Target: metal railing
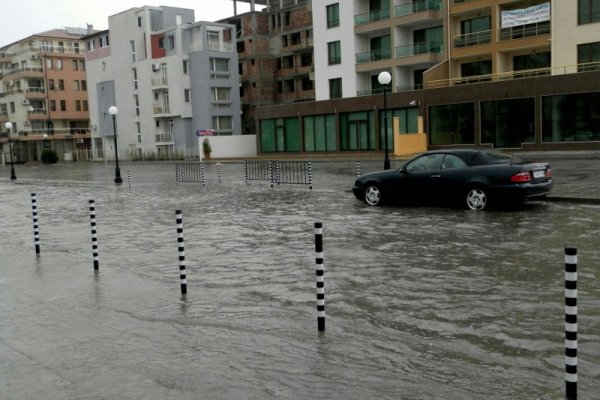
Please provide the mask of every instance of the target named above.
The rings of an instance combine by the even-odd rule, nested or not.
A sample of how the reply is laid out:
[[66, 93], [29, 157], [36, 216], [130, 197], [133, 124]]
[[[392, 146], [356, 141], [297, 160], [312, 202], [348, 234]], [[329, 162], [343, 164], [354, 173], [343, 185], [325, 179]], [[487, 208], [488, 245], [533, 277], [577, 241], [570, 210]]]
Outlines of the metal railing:
[[3, 79], [8, 78], [12, 76], [19, 75], [27, 73], [32, 73], [39, 74], [43, 73], [43, 68], [41, 67], [21, 67], [19, 68], [15, 68], [2, 74], [0, 74], [0, 79]]
[[430, 41], [431, 42], [414, 43], [402, 46], [396, 47], [395, 57], [405, 57], [417, 55], [421, 54], [434, 53], [443, 53], [443, 43]]
[[500, 29], [499, 38], [500, 41], [507, 40], [517, 39], [542, 35], [551, 34], [551, 26], [549, 21], [545, 21], [536, 23], [524, 25], [505, 28]]
[[170, 112], [168, 104], [157, 104], [153, 105], [153, 114], [167, 114]]
[[384, 19], [390, 18], [390, 9], [388, 8], [386, 9], [374, 10], [367, 13], [360, 14], [355, 16], [355, 25], [361, 25], [377, 21]]
[[156, 133], [155, 136], [155, 142], [173, 142], [173, 137], [172, 133]]
[[361, 53], [356, 54], [356, 63], [358, 64], [388, 59], [392, 58], [391, 57], [391, 49], [379, 49], [372, 51]]
[[461, 47], [466, 47], [489, 43], [491, 42], [491, 30], [487, 30], [485, 31], [481, 31], [477, 32], [458, 35], [454, 37], [454, 47], [460, 48]]
[[408, 15], [419, 12], [423, 11], [436, 10], [442, 10], [442, 0], [418, 0], [420, 1], [410, 2], [398, 5], [395, 6], [395, 16], [401, 16]]
[[161, 86], [167, 86], [168, 84], [168, 80], [166, 76], [162, 76], [158, 77], [153, 77], [151, 81], [151, 85], [152, 87]]
[[266, 181], [270, 182], [272, 187], [276, 184], [302, 184], [309, 185], [312, 191], [312, 161], [244, 161], [245, 177], [246, 184], [249, 180]]

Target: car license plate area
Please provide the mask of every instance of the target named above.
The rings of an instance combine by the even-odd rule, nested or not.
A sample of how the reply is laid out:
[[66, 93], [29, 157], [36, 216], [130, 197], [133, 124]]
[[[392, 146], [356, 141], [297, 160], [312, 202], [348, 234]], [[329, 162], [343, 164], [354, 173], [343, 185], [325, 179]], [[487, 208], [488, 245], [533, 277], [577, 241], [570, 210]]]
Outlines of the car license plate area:
[[533, 173], [533, 178], [535, 179], [544, 178], [545, 176], [545, 170], [534, 170]]

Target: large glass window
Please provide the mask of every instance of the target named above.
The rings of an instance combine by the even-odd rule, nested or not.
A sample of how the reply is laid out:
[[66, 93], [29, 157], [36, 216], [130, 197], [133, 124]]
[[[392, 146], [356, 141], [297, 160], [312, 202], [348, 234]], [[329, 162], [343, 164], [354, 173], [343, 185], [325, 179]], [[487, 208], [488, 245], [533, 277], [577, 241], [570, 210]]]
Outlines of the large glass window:
[[542, 97], [542, 138], [544, 142], [600, 141], [600, 92], [593, 93], [583, 93], [564, 95]]
[[329, 65], [340, 64], [341, 62], [341, 45], [340, 41], [335, 41], [333, 42], [329, 42], [328, 45], [328, 63]]
[[335, 118], [334, 113], [326, 115], [308, 116], [303, 118], [304, 132], [304, 150], [307, 152], [322, 151], [333, 151], [337, 150]]
[[225, 58], [221, 58], [211, 57], [210, 60], [210, 70], [213, 71], [224, 72], [228, 72], [229, 70], [229, 59]]
[[581, 44], [577, 46], [578, 61], [578, 72], [590, 71], [595, 70], [600, 70], [600, 42]]
[[297, 117], [291, 117], [287, 118], [282, 118], [265, 120], [261, 120], [260, 125], [261, 130], [260, 135], [260, 140], [261, 152], [294, 152], [300, 150], [300, 142], [299, 121]]
[[537, 69], [549, 68], [551, 65], [551, 57], [550, 52], [544, 52], [540, 53], [535, 53], [513, 57], [513, 71], [519, 71]]
[[461, 30], [461, 34], [454, 41], [454, 46], [459, 47], [471, 46], [489, 42], [491, 41], [491, 17], [489, 16], [480, 17], [466, 20], [460, 22]]
[[340, 115], [340, 144], [341, 150], [348, 150], [352, 151], [361, 150], [376, 150], [374, 120], [373, 112], [364, 112], [345, 113]]
[[335, 4], [328, 5], [326, 8], [327, 18], [327, 28], [331, 28], [340, 26], [339, 7], [339, 3], [335, 3]]
[[[461, 75], [463, 78], [474, 77], [480, 77], [474, 80], [480, 81], [491, 80], [492, 66], [491, 60], [484, 60], [486, 61], [481, 61], [466, 63], [461, 64]], [[475, 79], [467, 79], [467, 81], [471, 82]]]
[[329, 80], [329, 85], [330, 99], [342, 98], [342, 78], [335, 78]]
[[535, 103], [533, 98], [527, 98], [523, 99], [517, 99], [481, 102], [481, 143], [491, 143], [496, 147], [520, 147], [522, 143], [531, 142], [535, 142]]
[[464, 144], [474, 144], [474, 103], [461, 103], [459, 104], [452, 104], [431, 106], [429, 113], [429, 141], [431, 145]]
[[600, 0], [578, 0], [578, 24], [587, 24], [591, 23], [600, 22]]

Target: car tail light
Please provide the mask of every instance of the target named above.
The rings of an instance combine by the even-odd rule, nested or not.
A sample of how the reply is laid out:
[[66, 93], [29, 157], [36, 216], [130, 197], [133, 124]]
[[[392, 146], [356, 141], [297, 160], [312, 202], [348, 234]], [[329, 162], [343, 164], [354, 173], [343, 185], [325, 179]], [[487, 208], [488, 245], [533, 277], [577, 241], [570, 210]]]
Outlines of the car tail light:
[[553, 177], [553, 173], [551, 169], [552, 168], [547, 168], [546, 173], [546, 178], [548, 178], [548, 179]]
[[514, 175], [509, 179], [513, 182], [521, 183], [531, 181], [531, 176], [529, 172], [521, 172]]

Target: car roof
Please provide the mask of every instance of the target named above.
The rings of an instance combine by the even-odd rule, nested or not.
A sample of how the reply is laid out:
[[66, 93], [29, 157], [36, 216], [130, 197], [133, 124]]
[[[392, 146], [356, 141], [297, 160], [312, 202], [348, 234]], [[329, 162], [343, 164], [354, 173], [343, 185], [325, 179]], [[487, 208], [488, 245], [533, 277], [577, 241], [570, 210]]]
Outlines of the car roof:
[[510, 161], [519, 161], [516, 157], [493, 149], [483, 148], [485, 149], [477, 148], [461, 148], [457, 149], [449, 149], [431, 150], [422, 154], [454, 154], [462, 159], [470, 165], [491, 164], [504, 163]]

